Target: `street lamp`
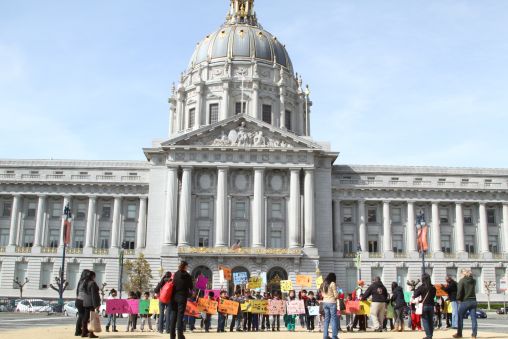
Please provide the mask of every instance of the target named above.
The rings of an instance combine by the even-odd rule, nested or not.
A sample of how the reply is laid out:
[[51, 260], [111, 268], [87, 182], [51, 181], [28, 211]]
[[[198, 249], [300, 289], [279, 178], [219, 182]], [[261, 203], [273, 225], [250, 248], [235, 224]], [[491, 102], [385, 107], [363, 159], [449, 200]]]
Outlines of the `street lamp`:
[[123, 241], [121, 246], [119, 260], [120, 269], [119, 276], [119, 287], [118, 285], [119, 293], [119, 298], [123, 297], [122, 296], [123, 273], [124, 257], [124, 250], [129, 249], [129, 242], [125, 241]]
[[421, 254], [422, 262], [422, 276], [425, 272], [425, 258], [426, 244], [423, 242], [426, 242], [426, 236], [427, 228], [428, 228], [426, 222], [425, 217], [425, 213], [421, 209], [416, 217], [416, 226], [418, 233], [418, 248]]
[[62, 261], [59, 273], [59, 277], [55, 277], [56, 286], [50, 284], [50, 287], [54, 290], [58, 292], [59, 296], [58, 302], [59, 312], [63, 312], [63, 305], [64, 303], [63, 298], [64, 290], [68, 287], [68, 283], [65, 279], [65, 263], [66, 247], [70, 240], [70, 235], [72, 216], [71, 210], [68, 203], [64, 208], [63, 215], [63, 242]]

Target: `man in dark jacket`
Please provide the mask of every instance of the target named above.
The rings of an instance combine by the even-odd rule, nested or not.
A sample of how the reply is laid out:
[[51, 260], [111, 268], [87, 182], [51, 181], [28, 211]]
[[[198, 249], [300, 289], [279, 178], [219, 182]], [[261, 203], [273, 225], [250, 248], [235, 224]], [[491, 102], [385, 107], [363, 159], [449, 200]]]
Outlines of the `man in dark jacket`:
[[458, 285], [457, 294], [457, 299], [460, 303], [458, 313], [458, 322], [457, 333], [452, 336], [455, 338], [462, 338], [463, 321], [468, 311], [470, 315], [472, 324], [472, 338], [477, 338], [477, 322], [476, 311], [477, 307], [476, 294], [476, 280], [473, 278], [471, 270], [463, 269], [462, 272], [463, 278], [459, 281]]
[[398, 286], [397, 282], [392, 282], [392, 295], [391, 299], [394, 309], [394, 316], [395, 330], [400, 332], [403, 331], [404, 327], [403, 311], [406, 306], [406, 304], [402, 287]]
[[192, 277], [190, 275], [187, 271], [188, 267], [188, 262], [182, 261], [173, 277], [173, 284], [174, 282], [173, 293], [170, 303], [171, 314], [170, 339], [176, 339], [176, 331], [178, 335], [178, 339], [185, 339], [183, 328], [184, 330], [183, 321], [187, 300], [193, 287]]
[[452, 328], [457, 328], [458, 324], [458, 314], [457, 291], [457, 283], [451, 276], [447, 276], [446, 280], [447, 284], [445, 285], [441, 285], [442, 289], [448, 294], [448, 299], [450, 302], [452, 306]]
[[[169, 304], [164, 304], [166, 303], [159, 302], [159, 313], [158, 332], [161, 333], [165, 332], [169, 334], [170, 326], [170, 311]], [[162, 288], [167, 282], [171, 280], [172, 274], [168, 270], [165, 274], [155, 288], [154, 291], [158, 296]]]
[[381, 281], [380, 277], [375, 277], [373, 282], [362, 296], [362, 300], [367, 300], [372, 295], [371, 312], [371, 317], [373, 322], [374, 330], [379, 332], [383, 332], [382, 326], [384, 319], [386, 311], [386, 303], [388, 299], [388, 294], [386, 288]]

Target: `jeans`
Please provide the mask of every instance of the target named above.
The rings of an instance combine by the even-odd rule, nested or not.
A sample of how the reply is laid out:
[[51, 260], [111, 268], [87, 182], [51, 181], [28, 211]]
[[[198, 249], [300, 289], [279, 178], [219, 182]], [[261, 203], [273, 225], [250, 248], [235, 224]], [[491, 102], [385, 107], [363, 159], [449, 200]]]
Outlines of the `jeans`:
[[423, 311], [421, 316], [424, 329], [426, 336], [428, 339], [432, 339], [433, 335], [434, 326], [433, 322], [434, 312], [434, 306], [430, 305], [424, 305], [423, 307]]
[[472, 336], [475, 337], [477, 336], [477, 318], [476, 314], [477, 304], [476, 300], [467, 300], [460, 303], [458, 310], [458, 321], [457, 334], [462, 336], [463, 322], [464, 318], [466, 315], [467, 311], [469, 311], [469, 316], [471, 317], [472, 327]]
[[[231, 332], [236, 328], [236, 331], [239, 331], [242, 327], [242, 312], [239, 311], [237, 315], [232, 318], [230, 325], [230, 332]], [[236, 327], [235, 326], [236, 324]]]
[[78, 317], [77, 315], [75, 334], [77, 335], [81, 335], [82, 333], [82, 325], [85, 312], [85, 309], [83, 305], [83, 300], [77, 299], [76, 298], [75, 304], [78, 311]]
[[113, 326], [113, 330], [116, 329], [116, 321], [117, 317], [116, 314], [109, 314], [108, 317], [108, 321], [106, 325], [108, 327]]
[[184, 339], [183, 328], [183, 320], [187, 302], [187, 298], [180, 295], [175, 295], [170, 302], [169, 306], [171, 311], [170, 322], [170, 339], [175, 339], [178, 335], [178, 339]]
[[402, 330], [404, 322], [403, 315], [403, 309], [402, 307], [400, 308], [395, 308], [394, 311], [394, 318], [395, 328], [399, 330]]
[[164, 303], [159, 302], [159, 307], [160, 315], [159, 313], [158, 331], [161, 333], [165, 332], [168, 333], [170, 332], [170, 317], [171, 311], [169, 305]]
[[458, 326], [458, 310], [459, 306], [457, 301], [453, 301], [451, 302], [452, 308], [452, 326], [453, 328], [457, 328]]
[[337, 313], [337, 307], [336, 303], [323, 303], [324, 315], [325, 319], [324, 320], [323, 339], [328, 339], [329, 327], [331, 321], [332, 329], [332, 339], [337, 339], [338, 337]]
[[226, 315], [221, 313], [219, 313], [218, 316], [218, 323], [217, 332], [223, 332], [225, 331]]

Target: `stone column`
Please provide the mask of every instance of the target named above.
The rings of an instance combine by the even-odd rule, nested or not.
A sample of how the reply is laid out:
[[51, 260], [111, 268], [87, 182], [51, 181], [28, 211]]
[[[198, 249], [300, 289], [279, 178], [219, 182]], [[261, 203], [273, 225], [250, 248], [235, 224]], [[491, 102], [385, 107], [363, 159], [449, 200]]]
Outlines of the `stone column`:
[[88, 249], [92, 249], [94, 246], [93, 242], [93, 238], [95, 233], [95, 225], [96, 215], [95, 217], [96, 209], [96, 197], [94, 196], [90, 196], [89, 198], [89, 202], [87, 215], [86, 230], [85, 248]]
[[368, 253], [367, 238], [367, 232], [365, 218], [365, 201], [363, 200], [359, 200], [358, 203], [359, 226], [358, 232], [360, 247], [361, 245], [362, 252], [367, 253]]
[[218, 167], [217, 191], [216, 200], [216, 214], [215, 237], [216, 241], [215, 243], [215, 247], [228, 247], [228, 216], [227, 185], [227, 181], [228, 167]]
[[112, 226], [111, 247], [113, 249], [117, 249], [119, 248], [120, 228], [120, 217], [122, 201], [122, 197], [115, 197], [114, 199], [113, 214]]
[[11, 216], [10, 227], [9, 242], [8, 246], [16, 247], [17, 245], [17, 234], [18, 218], [19, 210], [21, 202], [21, 195], [17, 194], [16, 193], [13, 197], [13, 202]]
[[383, 250], [385, 255], [389, 255], [393, 252], [392, 245], [391, 220], [390, 222], [390, 201], [383, 201]]
[[146, 234], [147, 231], [146, 226], [146, 221], [147, 201], [147, 197], [140, 197], [139, 207], [139, 211], [137, 229], [137, 235], [136, 246], [137, 250], [145, 248]]
[[480, 202], [479, 205], [479, 212], [480, 220], [479, 225], [480, 249], [480, 253], [488, 253], [489, 251], [488, 235], [487, 216], [486, 209], [486, 205], [484, 202]]
[[182, 185], [180, 195], [179, 213], [178, 236], [178, 246], [190, 246], [189, 240], [190, 228], [191, 215], [192, 185], [191, 181], [192, 169], [191, 167], [184, 167], [182, 175]]
[[286, 114], [285, 107], [285, 89], [282, 87], [280, 87], [280, 123], [279, 125], [281, 129], [287, 129], [286, 122], [286, 117], [285, 119]]
[[44, 224], [44, 220], [45, 220], [44, 216], [46, 201], [46, 196], [44, 195], [39, 195], [38, 200], [37, 214], [36, 217], [35, 235], [33, 247], [41, 247], [43, 242], [42, 235]]
[[176, 119], [176, 133], [180, 132], [182, 130], [182, 126], [185, 120], [185, 112], [183, 111], [184, 107], [183, 102], [182, 93], [179, 92], [177, 95], [177, 100]]
[[456, 202], [455, 205], [455, 252], [459, 255], [465, 253], [464, 230], [464, 226], [463, 211], [461, 202]]
[[222, 108], [220, 112], [219, 113], [219, 121], [222, 120], [226, 119], [229, 115], [229, 103], [230, 99], [229, 86], [229, 82], [224, 82], [223, 85], [223, 95]]
[[264, 168], [254, 168], [254, 194], [253, 203], [252, 226], [253, 227], [252, 234], [252, 247], [257, 248], [264, 246], [263, 237], [265, 227], [264, 223], [265, 219], [264, 200]]
[[253, 91], [252, 106], [253, 106], [250, 111], [250, 115], [258, 119], [258, 120], [262, 120], [262, 116], [261, 109], [258, 108], [259, 94], [259, 82], [257, 81], [253, 81]]
[[416, 237], [416, 226], [415, 219], [414, 202], [412, 201], [408, 201], [407, 204], [407, 223], [406, 227], [407, 241], [407, 250], [410, 255], [415, 253], [417, 252]]
[[289, 222], [289, 248], [297, 248], [301, 246], [300, 237], [300, 175], [300, 168], [296, 169], [290, 169], [290, 205], [288, 218]]
[[177, 223], [178, 209], [177, 211], [178, 199], [178, 167], [168, 167], [167, 178], [166, 201], [165, 208], [164, 231], [164, 238], [163, 242], [165, 245], [176, 246]]
[[[60, 233], [59, 250], [60, 248], [62, 252], [63, 251], [64, 243], [64, 224], [65, 218], [66, 217], [62, 217]], [[71, 196], [66, 195], [63, 199], [63, 205], [61, 210], [62, 212], [62, 216], [63, 216], [64, 210], [67, 205], [71, 206], [70, 205], [71, 201]]]
[[201, 84], [197, 84], [199, 85], [196, 85], [196, 101], [195, 116], [194, 129], [200, 128], [203, 124], [205, 120], [203, 116], [203, 98], [202, 100], [203, 92], [203, 88]]
[[305, 245], [304, 243], [305, 248], [315, 248], [315, 230], [314, 199], [314, 169], [305, 169], [304, 186], [304, 215]]
[[443, 252], [441, 250], [440, 224], [439, 215], [439, 203], [437, 202], [432, 202], [432, 222], [431, 226], [432, 242], [431, 247], [434, 254]]
[[334, 246], [333, 246], [336, 252], [342, 253], [343, 251], [342, 240], [342, 230], [341, 223], [342, 225], [341, 210], [341, 201], [339, 200], [334, 200], [334, 228], [335, 226], [334, 233]]
[[504, 202], [502, 208], [503, 222], [502, 226], [503, 242], [503, 247], [505, 254], [508, 254], [508, 202]]

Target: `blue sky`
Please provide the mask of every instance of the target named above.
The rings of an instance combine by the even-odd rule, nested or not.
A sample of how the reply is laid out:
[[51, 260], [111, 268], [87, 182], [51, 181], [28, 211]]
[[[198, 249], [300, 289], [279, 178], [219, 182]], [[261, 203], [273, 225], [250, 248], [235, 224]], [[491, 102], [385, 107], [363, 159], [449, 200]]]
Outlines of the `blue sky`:
[[[329, 141], [333, 150], [342, 153], [336, 163], [497, 167], [508, 167], [508, 24], [508, 1], [483, 1], [337, 0], [255, 0], [256, 11], [262, 25], [286, 45], [296, 70], [311, 87], [313, 105], [311, 133], [316, 140]], [[163, 0], [37, 0], [9, 1], [0, 1], [0, 158], [143, 159], [142, 147], [150, 146], [153, 139], [166, 137], [168, 128], [168, 98], [171, 84], [186, 67], [197, 41], [221, 25], [228, 7], [229, 0], [185, 1]]]

